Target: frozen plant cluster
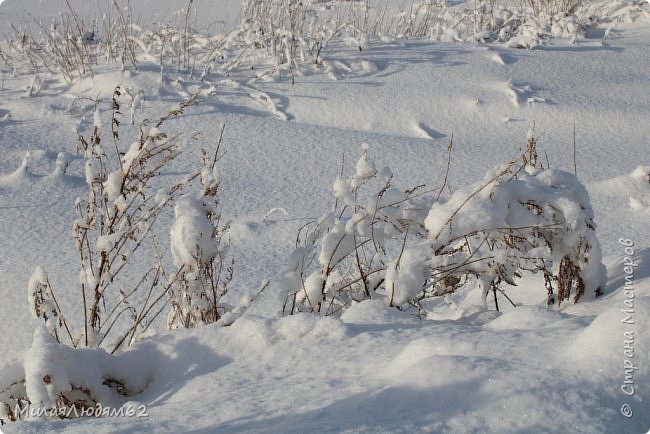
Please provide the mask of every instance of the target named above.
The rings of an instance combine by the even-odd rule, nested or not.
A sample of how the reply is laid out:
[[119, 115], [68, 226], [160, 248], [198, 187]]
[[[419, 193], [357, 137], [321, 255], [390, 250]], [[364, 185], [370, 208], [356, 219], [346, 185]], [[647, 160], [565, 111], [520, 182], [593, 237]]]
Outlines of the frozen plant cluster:
[[219, 301], [227, 293], [229, 284], [233, 277], [233, 262], [227, 263], [228, 242], [225, 238], [228, 230], [228, 225], [221, 225], [221, 215], [218, 209], [218, 195], [220, 180], [218, 169], [216, 164], [219, 157], [219, 146], [213, 157], [203, 150], [203, 167], [199, 175], [201, 187], [198, 196], [188, 193], [177, 202], [174, 209], [175, 219], [171, 229], [171, 251], [174, 263], [178, 270], [178, 277], [171, 289], [174, 291], [172, 306], [168, 319], [168, 328], [188, 328], [217, 322], [229, 308]]
[[[574, 175], [560, 170], [544, 169], [536, 165], [536, 154], [489, 171], [482, 181], [456, 190], [448, 197], [425, 190], [421, 186], [401, 191], [392, 185], [393, 174], [388, 167], [378, 171], [374, 162], [368, 155], [368, 148], [366, 144], [356, 167], [355, 174], [346, 179], [337, 178], [333, 187], [335, 202], [332, 212], [303, 228], [280, 283], [285, 313], [312, 312], [324, 315], [338, 315], [355, 303], [368, 299], [382, 299], [388, 306], [403, 310], [415, 309], [419, 316], [427, 316], [427, 301], [463, 289], [480, 290], [485, 308], [491, 290], [498, 310], [498, 292], [505, 295], [503, 284], [515, 286], [525, 272], [542, 273], [545, 278], [549, 304], [560, 303], [571, 297], [575, 303], [586, 293], [600, 295], [606, 276], [587, 192]], [[535, 139], [528, 141], [534, 154]]]
[[[219, 177], [217, 168], [218, 148], [213, 157], [203, 150], [203, 169], [167, 185], [159, 185], [156, 179], [161, 170], [181, 154], [189, 137], [169, 137], [162, 130], [163, 124], [195, 103], [195, 97], [185, 101], [151, 126], [146, 120], [137, 127], [138, 139], [122, 152], [119, 133], [121, 88], [116, 87], [112, 99], [111, 129], [113, 142], [108, 147], [103, 143], [101, 114], [98, 107], [94, 112], [92, 133], [88, 139], [79, 134], [79, 142], [83, 157], [88, 196], [76, 199], [76, 207], [79, 218], [73, 223], [73, 233], [80, 261], [79, 282], [82, 296], [77, 314], [67, 321], [45, 271], [39, 266], [31, 277], [28, 287], [29, 302], [35, 317], [43, 321], [47, 329], [57, 342], [67, 341], [72, 347], [104, 347], [114, 353], [121, 348], [130, 346], [148, 329], [170, 300], [174, 300], [169, 319], [169, 327], [190, 327], [219, 320], [224, 307], [216, 305], [232, 277], [232, 266], [224, 263], [227, 249], [219, 244], [228, 227], [221, 227], [218, 206]], [[163, 211], [175, 204], [176, 220], [171, 230], [171, 250], [175, 272], [168, 271], [154, 231], [155, 224]], [[144, 254], [146, 249], [153, 259], [149, 268], [135, 271], [138, 277], [120, 278], [129, 272], [133, 272], [133, 257]], [[196, 195], [180, 193], [197, 178], [200, 183], [200, 192]], [[81, 331], [73, 330], [81, 318]], [[203, 306], [198, 300], [208, 302], [209, 307]]]
[[[46, 271], [38, 265], [28, 283], [28, 301], [33, 315], [40, 323], [23, 364], [17, 364], [0, 389], [0, 422], [22, 418], [21, 408], [32, 406], [55, 411], [87, 408], [97, 404], [112, 405], [117, 395], [127, 396], [142, 391], [150, 380], [150, 375], [121, 363], [128, 355], [113, 356], [117, 351], [134, 345], [171, 301], [168, 328], [193, 327], [218, 321], [229, 308], [218, 301], [226, 293], [233, 274], [233, 263], [227, 263], [227, 243], [222, 241], [228, 230], [227, 225], [221, 226], [218, 208], [219, 176], [217, 165], [219, 145], [213, 155], [203, 150], [203, 169], [166, 185], [161, 185], [157, 178], [161, 170], [182, 153], [187, 141], [185, 137], [170, 137], [162, 130], [163, 124], [195, 103], [194, 98], [184, 101], [152, 125], [146, 120], [137, 127], [138, 139], [122, 151], [120, 139], [120, 105], [121, 87], [116, 87], [111, 102], [112, 146], [105, 147], [102, 135], [102, 114], [97, 100], [90, 137], [78, 136], [83, 159], [84, 178], [88, 191], [87, 197], [76, 199], [77, 218], [73, 224], [73, 235], [80, 262], [79, 279], [81, 297], [77, 309], [64, 313]], [[154, 229], [161, 212], [175, 204], [176, 219], [171, 228], [171, 254], [176, 271], [168, 272]], [[196, 179], [200, 185], [198, 193], [181, 193]], [[137, 266], [136, 257], [151, 258], [151, 265], [142, 269]], [[58, 155], [55, 172], [65, 172], [66, 159]], [[27, 171], [27, 156], [20, 173]]]

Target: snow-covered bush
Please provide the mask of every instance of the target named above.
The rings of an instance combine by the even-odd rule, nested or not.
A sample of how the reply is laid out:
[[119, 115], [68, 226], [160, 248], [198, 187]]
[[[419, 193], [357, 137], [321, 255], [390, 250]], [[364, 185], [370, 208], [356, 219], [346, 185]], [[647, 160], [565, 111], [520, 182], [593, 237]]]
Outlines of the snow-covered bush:
[[198, 195], [187, 194], [175, 204], [175, 221], [171, 230], [171, 247], [174, 263], [178, 270], [178, 278], [172, 288], [174, 295], [168, 321], [168, 328], [187, 328], [217, 322], [223, 315], [227, 307], [219, 302], [226, 293], [233, 276], [233, 262], [227, 263], [228, 243], [223, 240], [228, 230], [228, 225], [221, 226], [221, 215], [218, 209], [218, 195], [220, 180], [216, 164], [218, 159], [219, 146], [213, 156], [203, 151], [203, 168], [200, 173], [201, 190]]
[[364, 49], [367, 43], [364, 18], [369, 5], [356, 2], [325, 2], [314, 0], [244, 0], [242, 6], [242, 21], [235, 29], [219, 41], [204, 59], [203, 78], [218, 63], [221, 71], [227, 73], [243, 64], [249, 69], [259, 69], [265, 71], [256, 74], [256, 78], [288, 72], [292, 80], [305, 64], [318, 65], [322, 63], [324, 54], [330, 44], [343, 42]]
[[331, 213], [300, 230], [297, 246], [279, 283], [285, 301], [283, 310], [285, 314], [307, 311], [328, 315], [339, 314], [353, 303], [372, 298], [383, 298], [388, 306], [404, 310], [415, 308], [420, 316], [427, 316], [426, 300], [447, 295], [463, 288], [478, 288], [487, 307], [487, 295], [491, 290], [498, 310], [497, 292], [503, 293], [502, 284], [516, 285], [525, 272], [542, 272], [546, 280], [549, 304], [553, 304], [557, 293], [558, 304], [571, 296], [576, 303], [586, 292], [599, 296], [604, 283], [605, 273], [588, 196], [585, 189], [572, 174], [557, 170], [544, 169], [536, 165], [535, 140], [530, 138], [528, 154], [523, 162], [512, 162], [489, 172], [482, 181], [457, 190], [448, 197], [433, 194], [421, 186], [400, 191], [392, 186], [392, 173], [388, 167], [378, 171], [366, 148], [356, 166], [356, 173], [348, 179], [338, 178], [334, 184], [335, 205]]
[[13, 38], [7, 41], [7, 48], [5, 52], [5, 63], [12, 64], [14, 72], [22, 63], [27, 62], [27, 68], [34, 72], [45, 70], [51, 73], [56, 72], [67, 82], [93, 74], [93, 69], [102, 57], [111, 62], [121, 60], [123, 64], [129, 62], [134, 65], [136, 61], [134, 44], [131, 27], [132, 22], [127, 22], [118, 7], [119, 22], [106, 17], [99, 20], [104, 26], [98, 26], [97, 22], [85, 23], [68, 4], [68, 10], [48, 25], [37, 21], [41, 31], [37, 36], [27, 27], [21, 28], [11, 25], [13, 32]]
[[379, 171], [368, 155], [368, 146], [364, 144], [364, 151], [356, 166], [355, 174], [347, 179], [343, 178], [343, 169], [334, 184], [335, 203], [332, 212], [322, 217], [316, 223], [305, 226], [299, 234], [297, 247], [291, 256], [289, 269], [283, 275], [280, 285], [286, 294], [285, 313], [308, 311], [329, 315], [339, 313], [353, 302], [373, 298], [376, 291], [383, 287], [388, 259], [394, 251], [414, 238], [424, 236], [423, 222], [428, 204], [420, 199], [422, 193], [420, 187], [405, 191], [399, 190], [392, 185], [392, 172], [386, 167]]
[[[171, 300], [172, 306], [168, 321], [169, 328], [192, 327], [219, 321], [227, 309], [219, 300], [227, 292], [233, 273], [233, 264], [226, 261], [227, 245], [223, 239], [229, 227], [220, 224], [221, 215], [218, 210], [219, 175], [216, 164], [219, 157], [219, 145], [214, 153], [203, 150], [203, 168], [196, 173], [185, 176], [168, 186], [156, 179], [161, 170], [179, 156], [191, 135], [170, 137], [162, 131], [164, 124], [195, 103], [195, 97], [183, 102], [151, 126], [146, 119], [137, 128], [139, 138], [127, 148], [122, 147], [120, 139], [120, 87], [113, 93], [111, 122], [112, 144], [104, 145], [101, 115], [96, 107], [92, 132], [89, 137], [78, 136], [83, 158], [88, 197], [75, 200], [78, 218], [73, 225], [73, 234], [80, 261], [79, 281], [80, 288], [77, 308], [64, 313], [44, 268], [38, 266], [28, 282], [28, 300], [33, 316], [41, 321], [22, 367], [19, 362], [10, 372], [0, 375], [0, 423], [25, 418], [24, 409], [30, 407], [49, 409], [47, 415], [69, 417], [97, 404], [112, 406], [120, 395], [127, 396], [141, 392], [151, 380], [148, 371], [122, 363], [134, 357], [132, 350], [113, 355], [121, 349], [132, 346], [152, 324]], [[175, 203], [176, 219], [171, 229], [171, 254], [176, 271], [169, 273], [166, 268], [165, 254], [160, 250], [155, 225], [162, 212]], [[200, 183], [199, 193], [180, 195], [195, 179]], [[60, 157], [56, 167], [64, 165], [66, 160]]]
[[383, 19], [376, 25], [370, 28], [380, 30], [370, 34], [375, 35], [385, 34], [408, 37], [428, 37], [435, 40], [452, 41], [477, 41], [483, 43], [494, 42], [503, 43], [510, 47], [531, 49], [548, 43], [554, 38], [569, 38], [574, 42], [590, 28], [599, 25], [605, 25], [607, 29], [605, 37], [618, 21], [633, 21], [647, 12], [647, 4], [636, 2], [632, 0], [592, 0], [588, 1], [572, 0], [524, 0], [517, 2], [494, 0], [477, 0], [450, 4], [445, 2], [428, 2], [416, 3], [398, 13], [391, 14], [395, 17], [392, 21]]
[[[111, 123], [112, 143], [105, 144], [102, 135], [102, 124], [99, 109], [95, 110], [94, 127], [89, 138], [79, 135], [79, 145], [84, 158], [85, 179], [88, 187], [88, 197], [75, 200], [78, 218], [73, 225], [73, 233], [80, 260], [79, 280], [81, 288], [78, 308], [71, 317], [64, 314], [44, 270], [38, 266], [29, 283], [29, 301], [35, 317], [40, 318], [57, 342], [65, 341], [74, 347], [106, 347], [113, 353], [124, 345], [131, 345], [141, 331], [146, 330], [159, 312], [156, 308], [167, 303], [169, 288], [182, 276], [181, 272], [169, 275], [164, 270], [161, 252], [157, 251], [155, 233], [152, 229], [162, 211], [173, 203], [185, 185], [199, 175], [189, 176], [169, 186], [157, 187], [154, 181], [161, 169], [175, 159], [182, 151], [185, 141], [182, 137], [169, 137], [160, 129], [169, 118], [181, 114], [185, 108], [196, 103], [192, 97], [151, 126], [145, 120], [139, 127], [138, 139], [125, 150], [121, 146], [119, 128], [121, 91], [118, 86], [113, 94]], [[146, 245], [152, 247], [154, 260], [150, 267], [138, 271], [129, 289], [118, 277], [132, 271], [134, 259]], [[73, 331], [73, 324], [81, 322], [81, 331]]]
[[13, 32], [0, 49], [0, 61], [6, 68], [14, 73], [23, 72], [35, 73], [40, 72], [57, 73], [68, 83], [84, 77], [93, 75], [95, 67], [101, 63], [118, 64], [124, 69], [129, 68], [138, 69], [144, 62], [158, 62], [161, 72], [173, 69], [177, 72], [190, 73], [196, 59], [192, 50], [196, 47], [201, 47], [202, 43], [197, 43], [197, 36], [190, 28], [190, 1], [183, 13], [183, 24], [161, 24], [153, 23], [143, 27], [135, 23], [130, 3], [124, 8], [114, 1], [112, 5], [114, 12], [108, 11], [100, 17], [90, 20], [78, 15], [69, 3], [66, 11], [62, 12], [58, 18], [50, 23], [36, 22], [41, 32], [33, 32], [29, 26], [20, 27], [10, 24]]
[[531, 49], [545, 44], [553, 37], [569, 37], [576, 38], [588, 27], [593, 24], [586, 14], [567, 13], [560, 13], [553, 15], [538, 13], [532, 8], [525, 5], [513, 8], [512, 5], [491, 1], [479, 1], [474, 8], [467, 5], [454, 7], [446, 7], [441, 10], [431, 26], [425, 28], [420, 36], [426, 36], [435, 40], [468, 41], [477, 41], [481, 43], [497, 42], [504, 43], [510, 47]]
[[599, 296], [605, 282], [605, 271], [595, 230], [594, 216], [586, 190], [573, 174], [559, 170], [543, 169], [535, 165], [536, 153], [523, 164], [510, 163], [487, 174], [483, 181], [455, 191], [447, 201], [434, 203], [424, 223], [429, 234], [429, 242], [424, 246], [414, 246], [415, 250], [427, 255], [427, 280], [430, 287], [422, 291], [402, 284], [390, 289], [392, 298], [397, 294], [399, 300], [414, 299], [416, 303], [430, 295], [437, 295], [474, 279], [485, 300], [491, 289], [496, 299], [501, 283], [514, 285], [524, 272], [542, 272], [546, 281], [549, 305], [555, 303], [554, 288], [556, 286], [558, 304], [569, 299], [572, 290], [575, 303], [588, 291]]
[[530, 9], [535, 16], [553, 17], [559, 14], [570, 15], [579, 7], [582, 2], [581, 0], [524, 0], [524, 4]]

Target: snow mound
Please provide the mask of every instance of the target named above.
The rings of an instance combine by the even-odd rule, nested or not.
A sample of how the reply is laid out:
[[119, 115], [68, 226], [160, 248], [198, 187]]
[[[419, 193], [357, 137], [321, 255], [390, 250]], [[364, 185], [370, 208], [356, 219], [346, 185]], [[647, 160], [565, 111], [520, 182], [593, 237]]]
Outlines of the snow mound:
[[341, 340], [347, 336], [347, 331], [345, 326], [339, 319], [331, 317], [321, 317], [303, 313], [296, 315], [288, 316], [278, 321], [276, 332], [278, 337], [284, 340], [291, 341], [298, 341], [306, 338], [332, 340]]
[[395, 309], [386, 309], [386, 302], [380, 299], [370, 299], [352, 305], [342, 314], [340, 319], [345, 323], [350, 324], [372, 324], [377, 325], [384, 324], [407, 323], [417, 324], [421, 322], [410, 315]]
[[33, 347], [25, 355], [25, 386], [27, 395], [34, 407], [54, 408], [61, 405], [61, 399], [75, 402], [84, 401], [91, 406], [97, 403], [108, 406], [117, 406], [124, 400], [122, 396], [137, 394], [143, 391], [153, 380], [152, 366], [156, 364], [149, 359], [153, 354], [141, 347], [118, 356], [112, 356], [101, 349], [76, 349], [61, 345], [55, 342], [45, 327], [39, 326], [34, 333]]
[[[33, 149], [25, 152], [18, 168], [11, 173], [4, 175], [0, 175], [0, 188], [6, 188], [18, 190], [27, 186], [36, 185], [40, 188], [42, 188], [60, 183], [71, 185], [81, 185], [79, 177], [70, 176], [67, 172], [69, 166], [74, 157], [66, 152], [61, 152], [55, 153], [40, 149]], [[43, 171], [49, 171], [45, 175]]]
[[561, 353], [561, 359], [580, 371], [584, 375], [588, 373], [593, 377], [599, 377], [610, 376], [617, 379], [623, 377], [623, 369], [627, 359], [631, 363], [638, 364], [639, 370], [634, 374], [635, 384], [650, 384], [650, 367], [645, 363], [650, 353], [650, 336], [647, 332], [650, 328], [650, 319], [647, 314], [650, 310], [650, 297], [645, 296], [629, 299], [634, 302], [626, 306], [623, 302], [626, 298], [621, 294], [617, 294], [620, 304], [612, 306], [597, 316], [590, 325], [576, 335]]
[[629, 176], [632, 182], [631, 189], [628, 193], [629, 195], [630, 207], [635, 210], [645, 211], [650, 209], [650, 166], [638, 166]]
[[551, 325], [556, 326], [558, 322], [568, 319], [570, 316], [549, 308], [540, 306], [518, 306], [517, 308], [507, 312], [485, 325], [485, 328], [496, 331], [501, 330], [532, 330], [545, 327]]
[[35, 182], [38, 178], [30, 171], [29, 166], [31, 162], [32, 156], [28, 150], [25, 154], [19, 167], [12, 173], [4, 176], [0, 176], [0, 187], [4, 187], [19, 186]]
[[[404, 349], [388, 364], [385, 370], [385, 375], [396, 380], [403, 378], [404, 374], [413, 369], [418, 370], [420, 365], [426, 365], [426, 361], [433, 358], [438, 358], [441, 356], [452, 356], [467, 357], [476, 356], [478, 352], [475, 342], [471, 341], [459, 341], [441, 333], [430, 337], [426, 337], [414, 340], [406, 345]], [[437, 381], [443, 382], [447, 380], [445, 375], [435, 375], [441, 378]]]
[[647, 211], [650, 207], [650, 166], [646, 165], [640, 165], [635, 170], [628, 174], [595, 183], [593, 187], [594, 191], [604, 195], [609, 199], [615, 200], [627, 197], [628, 201], [627, 206], [635, 211]]
[[0, 122], [7, 121], [9, 121], [11, 118], [11, 112], [7, 110], [1, 109], [0, 110]]

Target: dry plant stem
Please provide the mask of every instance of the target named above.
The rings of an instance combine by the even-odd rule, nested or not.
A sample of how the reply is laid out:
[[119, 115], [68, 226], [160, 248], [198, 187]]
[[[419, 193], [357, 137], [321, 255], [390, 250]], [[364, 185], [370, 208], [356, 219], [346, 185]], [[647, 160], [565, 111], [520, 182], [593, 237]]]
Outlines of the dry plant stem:
[[194, 0], [189, 0], [186, 10], [185, 19], [184, 35], [183, 46], [183, 55], [184, 59], [183, 61], [183, 65], [185, 72], [189, 72], [189, 63], [190, 65], [189, 52], [190, 45], [189, 36], [189, 25], [190, 11], [193, 1]]
[[[76, 25], [79, 38], [80, 41], [84, 41], [84, 32], [83, 27], [77, 14], [74, 9], [70, 6], [69, 0], [66, 0], [66, 4], [74, 20]], [[84, 44], [82, 42], [82, 47], [86, 48]], [[82, 53], [86, 55], [87, 55], [87, 51], [86, 53]], [[92, 74], [92, 69], [91, 72]]]
[[[112, 97], [112, 106], [111, 127], [112, 139], [114, 144], [116, 155], [120, 156], [120, 152], [118, 144], [119, 140], [119, 129], [120, 121], [117, 119], [117, 115], [121, 115], [118, 99], [121, 95], [121, 89], [118, 85], [114, 90]], [[123, 170], [123, 166], [122, 159], [118, 157], [118, 161], [121, 169]]]
[[[120, 302], [115, 305], [105, 320], [106, 323], [118, 308], [124, 304], [126, 305], [115, 318], [107, 330], [103, 334], [102, 331], [103, 324], [97, 332], [103, 335], [103, 336], [98, 344], [98, 347], [103, 342], [105, 337], [107, 336], [120, 315], [126, 311], [134, 311], [134, 308], [128, 302], [129, 297], [139, 291], [142, 285], [149, 277], [152, 272], [159, 270], [158, 268], [152, 268], [145, 273], [135, 287], [127, 294], [123, 296]], [[151, 296], [151, 289], [156, 286], [158, 276], [154, 276], [154, 282], [150, 286], [150, 290], [147, 296], [147, 300], [142, 303], [142, 308], [146, 307], [150, 296]]]
[[444, 189], [447, 184], [448, 179], [448, 175], [450, 170], [451, 157], [453, 145], [453, 134], [452, 132], [449, 144], [447, 150], [447, 163], [444, 178], [443, 183], [436, 197], [436, 201], [439, 201], [441, 195]]
[[505, 234], [511, 234], [511, 232], [524, 230], [527, 229], [554, 229], [561, 228], [565, 222], [560, 223], [544, 224], [538, 224], [526, 226], [500, 227], [488, 228], [474, 231], [449, 239], [448, 245], [460, 239], [477, 235], [482, 233], [497, 232], [501, 232]]
[[497, 286], [496, 287], [497, 291], [498, 291], [509, 301], [512, 306], [516, 308], [518, 307], [506, 293], [502, 289]]
[[375, 238], [375, 227], [374, 222], [376, 221], [378, 208], [379, 208], [379, 202], [384, 193], [390, 188], [390, 179], [388, 179], [383, 187], [377, 195], [375, 202], [374, 209], [371, 221], [371, 238], [373, 242], [374, 247], [376, 251], [379, 251], [381, 247], [377, 242]]
[[[339, 166], [339, 168], [338, 177], [342, 179], [343, 177], [344, 170], [345, 164], [345, 154], [344, 152], [341, 156], [341, 160]], [[335, 212], [338, 207], [339, 203], [339, 199], [337, 196], [334, 201], [332, 208], [332, 212]]]
[[62, 313], [61, 309], [55, 295], [48, 278], [47, 282], [47, 286], [50, 290], [50, 294], [55, 305], [56, 310], [58, 313], [59, 319], [62, 323], [70, 340], [70, 342], [74, 344], [74, 340], [71, 332], [69, 328], [66, 320]]
[[127, 61], [127, 55], [133, 67], [136, 71], [138, 69], [135, 51], [133, 45], [131, 31], [130, 32], [132, 20], [130, 19], [131, 9], [130, 0], [128, 2], [127, 6], [129, 15], [128, 19], [124, 17], [122, 10], [116, 0], [113, 0], [113, 4], [117, 12], [118, 17], [122, 27], [121, 31], [123, 36], [123, 45], [121, 57], [121, 61], [124, 68]]
[[[364, 287], [364, 293], [369, 299], [371, 295], [368, 286], [367, 277], [363, 269], [360, 258], [359, 253], [359, 247], [355, 247], [355, 252], [356, 264], [359, 271], [361, 281]], [[355, 233], [354, 240], [355, 246], [359, 246], [358, 245], [357, 236]]]
[[490, 284], [493, 292], [493, 295], [495, 306], [496, 311], [500, 311], [499, 308], [497, 296], [497, 286], [493, 280]]
[[575, 120], [573, 123], [573, 130], [572, 134], [573, 142], [573, 157], [574, 173], [577, 178], [577, 167], [576, 148], [576, 133]]
[[220, 133], [216, 148], [212, 162], [211, 168], [213, 171], [216, 165], [216, 164], [220, 158], [222, 158], [225, 153], [220, 156], [219, 154], [221, 146], [226, 125], [224, 124], [223, 123]]
[[[145, 308], [131, 326], [123, 335], [121, 339], [120, 339], [109, 353], [113, 354], [123, 345], [127, 338], [131, 335], [131, 339], [129, 345], [133, 342], [137, 328], [148, 316], [151, 310], [170, 293], [170, 288], [182, 277], [182, 268], [177, 271], [177, 272], [172, 280], [166, 284], [165, 284], [158, 297], [151, 304], [142, 306], [143, 310]], [[151, 317], [152, 321], [156, 317]]]

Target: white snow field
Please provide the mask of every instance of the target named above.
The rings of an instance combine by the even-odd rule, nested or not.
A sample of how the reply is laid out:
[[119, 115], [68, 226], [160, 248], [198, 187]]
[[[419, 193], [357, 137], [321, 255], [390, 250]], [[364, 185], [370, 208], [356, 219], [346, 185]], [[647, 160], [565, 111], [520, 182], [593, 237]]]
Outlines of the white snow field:
[[[277, 69], [255, 42], [226, 52], [231, 66], [206, 72], [200, 64], [203, 55], [241, 22], [240, 0], [133, 1], [130, 11], [124, 2], [70, 0], [73, 16], [65, 1], [7, 0], [0, 4], [0, 35], [15, 46], [0, 45], [0, 406], [11, 401], [9, 389], [27, 391], [34, 411], [54, 404], [53, 398], [77, 385], [113, 415], [62, 419], [35, 414], [11, 423], [6, 408], [0, 408], [2, 433], [89, 432], [228, 433], [647, 433], [650, 421], [650, 3], [624, 0], [598, 3], [599, 22], [577, 33], [537, 39], [532, 50], [515, 48], [530, 42], [489, 41], [445, 30], [436, 37], [369, 36], [365, 39], [335, 38], [323, 50], [320, 65], [308, 60]], [[543, 276], [526, 274], [513, 285], [501, 285], [514, 307], [499, 293], [499, 312], [490, 293], [484, 305], [480, 288], [467, 287], [431, 301], [427, 318], [388, 306], [389, 294], [379, 292], [369, 300], [350, 303], [342, 314], [283, 313], [287, 275], [299, 228], [332, 210], [336, 193], [342, 202], [348, 200], [340, 177], [377, 172], [361, 155], [366, 151], [378, 170], [389, 165], [397, 190], [425, 184], [434, 201], [449, 168], [443, 200], [481, 180], [496, 167], [520, 157], [530, 137], [535, 137], [542, 166], [575, 173], [588, 192], [607, 276], [600, 298], [589, 291], [577, 302], [548, 305]], [[235, 261], [233, 278], [223, 302], [237, 308], [220, 322], [195, 328], [167, 330], [168, 303], [154, 323], [111, 356], [103, 350], [58, 345], [33, 313], [34, 287], [48, 279], [75, 337], [84, 329], [79, 256], [73, 236], [77, 197], [87, 198], [89, 169], [80, 150], [78, 132], [87, 138], [99, 126], [105, 153], [111, 153], [112, 96], [116, 85], [122, 89], [119, 132], [124, 161], [130, 161], [140, 122], [164, 115], [195, 94], [198, 102], [159, 127], [171, 137], [182, 134], [183, 151], [152, 180], [154, 191], [200, 170], [202, 147], [212, 156], [223, 132], [215, 173], [222, 223], [230, 222], [228, 255]], [[91, 73], [74, 70], [68, 81], [61, 65], [41, 66], [42, 47], [33, 48], [33, 63], [18, 56], [19, 37], [10, 25], [44, 37], [54, 19], [101, 28], [109, 13], [117, 23], [119, 12], [132, 14], [134, 32], [160, 22], [199, 34], [183, 54], [183, 37], [165, 39], [170, 50], [162, 65], [153, 49], [155, 37], [139, 39], [137, 62], [96, 60]], [[155, 222], [158, 250], [163, 264], [192, 264], [194, 245], [208, 250], [201, 205], [184, 198], [178, 209], [166, 208]], [[129, 266], [115, 283], [126, 291], [151, 267], [153, 252], [126, 257]], [[480, 207], [466, 219], [472, 224], [492, 218]], [[310, 2], [322, 9], [351, 2]], [[428, 229], [438, 224], [432, 211], [426, 224]], [[108, 310], [120, 294], [106, 295]], [[108, 378], [118, 380], [128, 391], [107, 383]], [[399, 0], [379, 3], [398, 9]], [[448, 145], [454, 140], [448, 169]], [[47, 276], [33, 274], [39, 265]]]

